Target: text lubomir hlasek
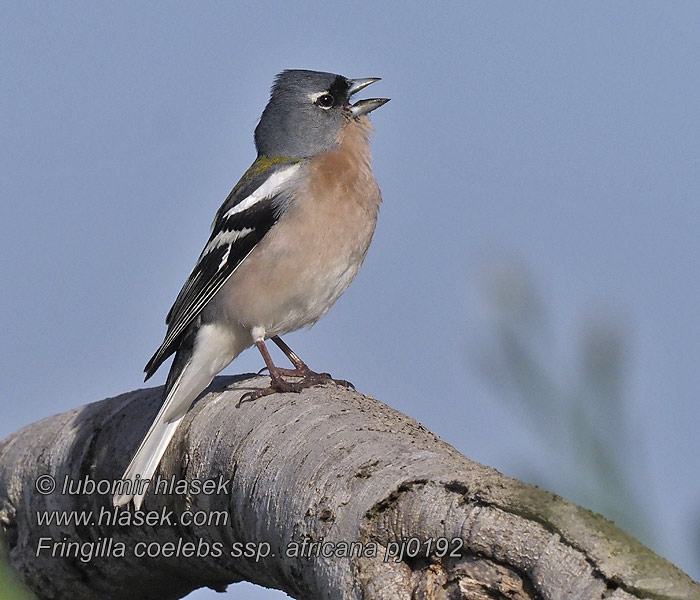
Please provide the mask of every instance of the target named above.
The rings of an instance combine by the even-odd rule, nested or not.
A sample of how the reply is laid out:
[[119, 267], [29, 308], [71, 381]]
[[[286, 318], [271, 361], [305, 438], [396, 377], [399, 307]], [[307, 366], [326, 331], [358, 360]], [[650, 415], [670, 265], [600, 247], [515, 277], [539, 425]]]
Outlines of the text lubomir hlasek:
[[231, 479], [224, 479], [221, 475], [217, 478], [205, 479], [177, 479], [174, 475], [169, 478], [164, 478], [159, 475], [154, 481], [147, 479], [142, 479], [137, 476], [134, 480], [117, 479], [113, 480], [109, 479], [96, 480], [87, 475], [76, 481], [65, 475], [61, 489], [62, 495], [91, 495], [96, 493], [101, 495], [128, 494], [139, 494], [148, 487], [150, 493], [164, 495], [202, 495], [231, 494]]

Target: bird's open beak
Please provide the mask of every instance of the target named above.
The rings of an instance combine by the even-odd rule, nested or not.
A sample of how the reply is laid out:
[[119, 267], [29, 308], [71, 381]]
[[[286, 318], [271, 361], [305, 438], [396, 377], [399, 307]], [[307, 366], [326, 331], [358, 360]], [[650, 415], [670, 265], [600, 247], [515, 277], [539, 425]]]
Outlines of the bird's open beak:
[[[366, 114], [387, 103], [390, 100], [386, 98], [375, 98], [373, 99], [369, 99], [361, 100], [350, 106], [349, 111], [353, 117], [358, 117]], [[349, 80], [350, 86], [348, 90], [348, 96], [351, 96], [373, 83], [380, 80], [380, 78], [365, 78], [361, 79], [355, 79]]]

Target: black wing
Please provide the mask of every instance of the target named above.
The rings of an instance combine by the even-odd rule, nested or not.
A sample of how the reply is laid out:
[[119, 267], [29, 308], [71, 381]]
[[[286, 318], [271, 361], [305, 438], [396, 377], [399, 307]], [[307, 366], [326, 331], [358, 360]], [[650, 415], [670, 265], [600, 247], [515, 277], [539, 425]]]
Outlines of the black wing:
[[237, 268], [276, 222], [291, 198], [295, 187], [294, 182], [301, 165], [294, 161], [274, 162], [264, 159], [258, 159], [232, 191], [217, 213], [210, 237], [195, 266], [168, 314], [166, 321], [168, 328], [164, 341], [145, 367], [147, 380], [168, 357], [178, 349], [182, 337], [189, 326]]

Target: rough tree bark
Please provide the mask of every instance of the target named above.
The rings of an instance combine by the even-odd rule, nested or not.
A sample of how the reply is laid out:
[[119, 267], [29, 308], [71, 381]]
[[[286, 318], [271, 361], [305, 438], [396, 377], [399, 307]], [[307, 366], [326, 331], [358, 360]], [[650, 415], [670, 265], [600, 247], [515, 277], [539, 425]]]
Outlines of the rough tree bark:
[[[213, 493], [154, 494], [151, 488], [144, 509], [170, 516], [172, 523], [138, 524], [134, 513], [117, 513], [135, 521], [118, 524], [38, 524], [38, 510], [91, 514], [96, 521], [101, 509], [113, 515], [109, 493], [63, 493], [64, 482], [109, 481], [119, 477], [158, 408], [161, 388], [140, 390], [78, 408], [30, 425], [0, 443], [0, 520], [9, 549], [10, 563], [40, 599], [179, 598], [204, 585], [221, 591], [230, 583], [244, 580], [279, 589], [299, 599], [465, 599], [700, 598], [700, 585], [602, 518], [547, 492], [506, 477], [468, 459], [419, 424], [374, 399], [330, 385], [294, 394], [279, 394], [236, 406], [242, 392], [266, 384], [266, 379], [219, 377], [182, 423], [161, 464], [160, 476], [168, 482], [222, 479], [225, 490]], [[193, 525], [178, 522], [187, 511], [204, 511], [198, 515], [227, 515], [228, 522]], [[48, 474], [56, 480], [56, 490], [42, 495], [35, 488], [38, 477]], [[355, 543], [352, 557], [322, 556], [332, 550], [343, 555], [342, 541]], [[236, 557], [237, 549], [268, 556]], [[259, 544], [241, 549], [239, 542]], [[409, 539], [400, 558], [401, 541]]]

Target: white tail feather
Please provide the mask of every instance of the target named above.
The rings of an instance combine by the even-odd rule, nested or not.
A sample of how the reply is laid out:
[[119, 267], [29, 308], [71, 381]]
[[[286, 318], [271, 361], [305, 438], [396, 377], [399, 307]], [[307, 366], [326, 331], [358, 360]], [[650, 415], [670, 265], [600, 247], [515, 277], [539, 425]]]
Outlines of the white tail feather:
[[228, 365], [246, 346], [241, 347], [236, 345], [234, 335], [222, 335], [221, 329], [213, 325], [205, 325], [198, 331], [192, 356], [173, 385], [147, 433], [122, 477], [123, 482], [130, 481], [132, 485], [124, 485], [123, 493], [115, 493], [113, 500], [114, 506], [127, 505], [132, 499], [136, 510], [140, 509], [148, 488], [148, 483], [152, 478], [179, 424], [192, 404], [203, 390], [210, 384], [215, 375]]
[[[139, 511], [148, 488], [148, 484], [144, 480], [151, 480], [164, 453], [182, 418], [170, 423], [157, 420], [153, 423], [126, 471], [122, 476], [123, 481], [131, 480], [131, 486], [127, 493], [115, 494], [113, 500], [114, 506], [122, 506], [133, 500], [134, 507]], [[142, 480], [137, 486], [138, 479]]]
[[[135, 483], [138, 479], [142, 481], [151, 480], [179, 424], [189, 408], [196, 398], [209, 384], [214, 376], [200, 370], [196, 373], [192, 373], [192, 361], [186, 365], [178, 379], [172, 388], [133, 458], [122, 477], [124, 481], [128, 480], [132, 481], [131, 489], [123, 494], [115, 494], [113, 502], [116, 507], [126, 504], [133, 499], [135, 508], [139, 510], [148, 488], [148, 484], [140, 484], [137, 489]], [[168, 421], [168, 413], [177, 412], [177, 417]]]

